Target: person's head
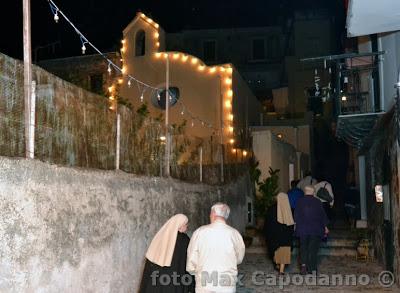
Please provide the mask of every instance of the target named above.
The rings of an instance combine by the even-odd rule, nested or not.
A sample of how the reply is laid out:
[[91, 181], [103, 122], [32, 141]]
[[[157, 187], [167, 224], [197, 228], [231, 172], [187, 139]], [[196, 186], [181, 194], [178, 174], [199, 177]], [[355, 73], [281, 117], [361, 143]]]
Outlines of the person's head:
[[230, 213], [230, 209], [228, 205], [223, 203], [215, 203], [211, 208], [210, 217], [210, 221], [212, 224], [215, 220], [219, 219], [225, 221], [228, 219]]
[[300, 180], [292, 180], [291, 183], [291, 187], [292, 189], [297, 187], [297, 185], [299, 181]]
[[314, 187], [313, 187], [309, 185], [308, 185], [304, 187], [304, 194], [306, 195], [313, 196], [315, 191]]
[[178, 227], [178, 231], [182, 233], [184, 233], [187, 231], [188, 225], [188, 219], [186, 215], [182, 214], [176, 214], [167, 221], [173, 223], [174, 226]]

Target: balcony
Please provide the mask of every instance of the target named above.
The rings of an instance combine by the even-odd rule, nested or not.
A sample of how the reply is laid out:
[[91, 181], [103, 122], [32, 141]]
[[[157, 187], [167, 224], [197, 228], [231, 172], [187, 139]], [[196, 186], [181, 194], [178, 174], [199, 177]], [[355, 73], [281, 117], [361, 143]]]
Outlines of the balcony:
[[365, 139], [370, 133], [379, 117], [383, 114], [379, 92], [379, 76], [378, 65], [380, 61], [379, 56], [385, 52], [374, 52], [372, 53], [353, 53], [302, 59], [303, 62], [323, 63], [323, 68], [328, 68], [331, 78], [328, 86], [318, 85], [319, 77], [315, 77], [315, 86], [319, 95], [315, 95], [310, 96], [309, 101], [314, 101], [318, 99], [323, 102], [329, 102], [332, 107], [333, 119], [337, 120], [336, 135], [354, 148], [361, 149]]

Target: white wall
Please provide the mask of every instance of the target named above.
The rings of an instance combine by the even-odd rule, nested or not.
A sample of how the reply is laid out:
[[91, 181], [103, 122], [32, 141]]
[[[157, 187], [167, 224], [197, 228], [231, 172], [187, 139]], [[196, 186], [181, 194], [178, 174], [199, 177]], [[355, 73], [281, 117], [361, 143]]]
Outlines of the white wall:
[[399, 69], [400, 69], [400, 32], [394, 32], [392, 33], [380, 34], [378, 41], [379, 49], [386, 52], [383, 56], [381, 65], [379, 68], [379, 73], [381, 76], [381, 92], [383, 95], [383, 108], [387, 112], [393, 104], [393, 99], [396, 92], [394, 86], [397, 82]]
[[269, 176], [269, 166], [273, 169], [280, 169], [279, 176], [279, 186], [281, 191], [286, 192], [289, 188], [289, 164], [291, 163], [295, 164], [295, 170], [297, 169], [296, 154], [295, 147], [280, 140], [275, 137], [270, 130], [253, 131], [253, 151], [256, 159], [259, 163], [259, 168], [261, 172], [261, 180], [262, 180]]

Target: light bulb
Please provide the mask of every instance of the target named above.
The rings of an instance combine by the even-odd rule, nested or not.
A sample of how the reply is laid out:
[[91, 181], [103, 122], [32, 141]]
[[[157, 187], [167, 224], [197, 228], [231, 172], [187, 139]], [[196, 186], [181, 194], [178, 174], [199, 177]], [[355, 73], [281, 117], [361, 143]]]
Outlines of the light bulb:
[[196, 58], [192, 58], [191, 62], [192, 64], [196, 64], [198, 61], [198, 59]]
[[246, 157], [247, 155], [247, 151], [245, 150], [243, 150], [243, 156]]
[[155, 52], [155, 57], [157, 58], [161, 57], [161, 53], [157, 52], [156, 54]]
[[156, 42], [156, 47], [160, 47], [160, 42]]
[[127, 40], [123, 39], [121, 41], [122, 44], [125, 44], [127, 42], [125, 41]]
[[173, 53], [173, 59], [178, 59], [180, 54], [179, 53], [175, 53], [174, 55]]
[[231, 126], [230, 125], [228, 129], [229, 131], [230, 132], [232, 133], [234, 130], [235, 129]]
[[111, 96], [110, 95], [109, 100], [113, 101], [111, 100], [114, 100], [114, 98], [115, 97]]
[[234, 144], [234, 142], [235, 142], [233, 138], [232, 138], [229, 140], [230, 144]]
[[111, 87], [108, 87], [108, 91], [111, 93], [113, 91], [114, 87], [113, 86], [109, 86]]
[[228, 90], [227, 95], [229, 96], [227, 97], [232, 97], [233, 95], [233, 91], [232, 90]]
[[155, 23], [154, 26], [158, 29], [159, 28], [159, 24]]
[[231, 78], [227, 78], [226, 77], [225, 82], [227, 85], [231, 85], [232, 83], [232, 79]]
[[130, 81], [129, 79], [127, 84], [130, 89], [131, 86], [131, 79]]
[[86, 47], [84, 43], [81, 48], [82, 52], [82, 54], [85, 54], [86, 50]]
[[221, 66], [220, 69], [219, 67], [220, 72], [225, 72], [225, 68]]
[[126, 66], [122, 66], [121, 70], [122, 74], [125, 74], [126, 72]]
[[158, 39], [159, 37], [159, 33], [157, 32], [154, 33], [154, 38]]
[[54, 20], [57, 24], [59, 20], [59, 18], [57, 11], [54, 15]]
[[110, 62], [108, 65], [108, 69], [107, 70], [110, 75], [111, 73], [111, 67]]
[[225, 100], [225, 107], [227, 108], [231, 108], [231, 103], [228, 99], [226, 102]]
[[232, 121], [233, 121], [233, 117], [234, 119], [233, 114], [229, 114], [228, 117], [229, 120]]
[[204, 71], [205, 67], [204, 65], [199, 65], [198, 70], [200, 71]]
[[181, 115], [184, 115], [184, 110], [182, 110], [181, 113]]
[[143, 102], [144, 98], [143, 92], [140, 97], [140, 101]]
[[157, 98], [160, 102], [160, 98], [161, 98], [159, 91], [157, 94]]
[[194, 121], [192, 119], [191, 126], [192, 128], [194, 125]]
[[209, 72], [212, 73], [216, 72], [216, 68], [215, 67], [211, 67], [213, 68], [210, 68]]
[[118, 78], [118, 83], [121, 84], [123, 83], [123, 79], [121, 77], [119, 80]]

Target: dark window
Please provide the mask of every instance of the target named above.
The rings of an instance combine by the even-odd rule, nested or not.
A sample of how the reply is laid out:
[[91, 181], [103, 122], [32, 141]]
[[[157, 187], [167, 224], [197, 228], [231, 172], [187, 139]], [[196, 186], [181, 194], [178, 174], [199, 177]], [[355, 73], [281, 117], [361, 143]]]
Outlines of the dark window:
[[252, 45], [252, 54], [253, 60], [261, 60], [265, 59], [265, 44], [264, 39], [254, 39]]
[[104, 93], [103, 92], [103, 75], [101, 74], [90, 75], [90, 90], [95, 93], [100, 94]]
[[141, 30], [136, 33], [135, 42], [135, 56], [144, 56], [145, 54], [145, 32], [142, 30]]
[[212, 40], [208, 40], [210, 41], [204, 41], [203, 44], [203, 55], [204, 61], [216, 61], [216, 41]]
[[[152, 98], [153, 105], [161, 109], [165, 109], [166, 103], [166, 89], [162, 89], [161, 91], [155, 93]], [[170, 107], [174, 106], [177, 102], [180, 96], [180, 92], [179, 88], [175, 87], [170, 87], [169, 90], [169, 107]]]

